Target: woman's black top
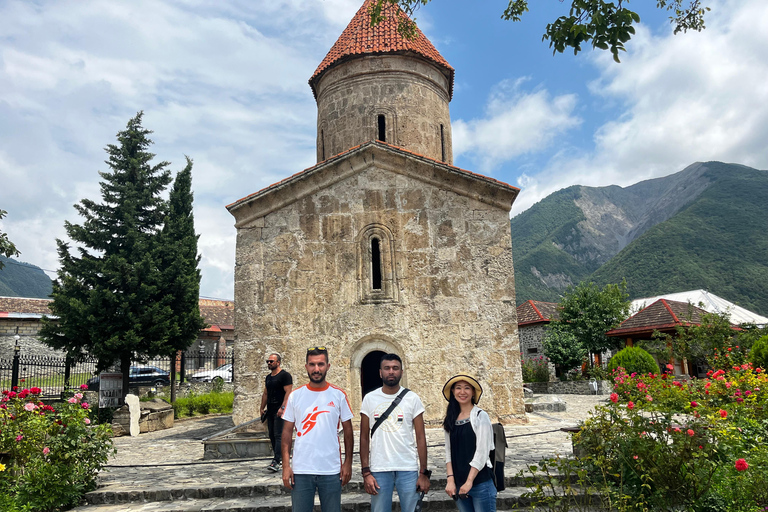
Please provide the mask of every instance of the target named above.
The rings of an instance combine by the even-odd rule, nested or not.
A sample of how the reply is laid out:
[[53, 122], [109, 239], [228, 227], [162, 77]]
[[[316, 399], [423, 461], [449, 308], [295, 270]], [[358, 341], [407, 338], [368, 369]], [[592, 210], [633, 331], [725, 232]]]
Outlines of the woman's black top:
[[[471, 468], [470, 463], [474, 456], [476, 448], [476, 436], [472, 427], [469, 418], [461, 420], [457, 420], [450, 434], [451, 452], [451, 458], [454, 480], [457, 490], [466, 482]], [[484, 465], [482, 470], [478, 474], [474, 480], [473, 486], [493, 478], [490, 468]]]

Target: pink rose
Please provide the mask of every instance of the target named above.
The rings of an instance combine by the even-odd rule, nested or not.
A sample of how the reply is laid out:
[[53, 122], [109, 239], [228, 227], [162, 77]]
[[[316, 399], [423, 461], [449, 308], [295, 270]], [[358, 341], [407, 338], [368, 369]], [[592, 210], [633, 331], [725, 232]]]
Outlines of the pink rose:
[[68, 403], [73, 403], [71, 404], [77, 403], [77, 399], [73, 397], [72, 397], [68, 399]]
[[24, 436], [20, 434], [20, 435], [17, 436], [15, 440], [18, 442], [22, 440]]
[[694, 432], [692, 429], [688, 429], [687, 432], [687, 434], [691, 437], [693, 437], [695, 433]]
[[78, 392], [79, 393], [75, 393], [74, 396], [78, 400], [83, 398], [83, 394]]
[[29, 412], [30, 412], [36, 409], [37, 407], [36, 405], [30, 402], [24, 405], [24, 409]]
[[83, 409], [87, 409], [89, 408], [89, 404], [85, 402], [84, 401], [81, 405], [81, 406]]
[[80, 389], [82, 390], [86, 390], [88, 389], [88, 385], [86, 384], [82, 384], [81, 386], [80, 384]]
[[86, 425], [89, 425], [91, 422], [92, 421], [88, 418], [85, 418], [84, 421]]
[[50, 452], [50, 451], [49, 447], [44, 447], [43, 452], [44, 455], [48, 455]]

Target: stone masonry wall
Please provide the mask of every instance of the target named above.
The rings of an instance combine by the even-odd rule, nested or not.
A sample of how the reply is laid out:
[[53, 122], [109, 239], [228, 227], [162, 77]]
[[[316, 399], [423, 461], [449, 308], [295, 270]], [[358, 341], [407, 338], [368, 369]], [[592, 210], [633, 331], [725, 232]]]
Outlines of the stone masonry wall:
[[386, 120], [386, 142], [437, 160], [452, 164], [451, 129], [449, 107], [448, 78], [436, 67], [423, 59], [397, 55], [359, 57], [334, 66], [323, 75], [317, 86], [318, 123], [317, 136], [317, 158], [318, 162], [378, 137], [378, 115], [384, 115]]
[[[304, 366], [307, 346], [328, 346], [331, 366], [327, 380], [347, 390], [356, 419], [361, 405], [360, 365], [365, 355], [375, 350], [396, 352], [403, 358], [405, 372], [402, 384], [419, 394], [426, 407], [425, 419], [432, 424], [442, 421], [446, 403], [441, 393], [443, 384], [454, 374], [468, 372], [477, 375], [485, 390], [480, 404], [496, 421], [526, 421], [524, 414], [508, 211], [434, 186], [408, 176], [383, 170], [398, 163], [412, 165], [406, 160], [388, 162], [377, 153], [376, 165], [253, 220], [238, 229], [235, 276], [235, 357], [239, 362], [235, 383], [235, 425], [257, 417], [266, 371], [263, 357], [273, 351], [282, 354], [285, 368], [293, 373], [295, 386], [308, 382]], [[391, 299], [365, 303], [361, 270], [366, 257], [358, 238], [372, 224], [392, 234], [392, 262], [383, 261], [386, 269], [391, 267], [395, 284]]]
[[[545, 355], [543, 344], [546, 324], [535, 324], [533, 325], [527, 325], [519, 328], [520, 348], [523, 359], [531, 359], [540, 357]], [[549, 363], [550, 379], [555, 381], [556, 375], [555, 366]]]

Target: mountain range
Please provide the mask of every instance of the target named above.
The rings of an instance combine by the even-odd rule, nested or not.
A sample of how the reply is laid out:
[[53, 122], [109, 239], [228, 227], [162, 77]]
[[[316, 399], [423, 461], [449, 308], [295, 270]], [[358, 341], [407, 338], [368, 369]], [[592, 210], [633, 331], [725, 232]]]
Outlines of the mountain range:
[[696, 163], [673, 175], [644, 181], [627, 187], [612, 186], [600, 187], [572, 186], [553, 193], [511, 220], [517, 299], [518, 304], [530, 299], [556, 302], [567, 287], [586, 280], [602, 285], [626, 279], [630, 296], [636, 298], [695, 289], [705, 289], [741, 306], [763, 315], [768, 313], [768, 171], [719, 162]]
[[0, 272], [0, 296], [13, 297], [48, 298], [52, 290], [52, 284], [51, 280], [41, 268], [30, 264], [0, 256], [0, 261], [4, 265]]

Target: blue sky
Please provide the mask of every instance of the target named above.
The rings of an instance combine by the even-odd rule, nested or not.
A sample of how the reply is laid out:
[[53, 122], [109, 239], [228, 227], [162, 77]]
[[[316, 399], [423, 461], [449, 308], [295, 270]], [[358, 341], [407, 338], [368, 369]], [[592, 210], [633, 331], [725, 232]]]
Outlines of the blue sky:
[[[137, 111], [145, 110], [144, 126], [154, 131], [156, 160], [170, 160], [175, 171], [182, 168], [185, 154], [193, 158], [196, 226], [200, 236], [202, 296], [232, 299], [235, 234], [233, 220], [223, 206], [314, 164], [316, 107], [307, 81], [363, 0], [57, 1], [4, 0], [0, 7], [0, 208], [10, 212], [0, 225], [22, 252], [20, 259], [53, 271], [58, 267], [55, 239], [65, 237], [63, 221], [80, 222], [72, 205], [84, 198], [99, 199], [99, 171], [106, 171], [104, 149]], [[554, 55], [541, 37], [546, 23], [567, 12], [569, 1], [531, 0], [532, 9], [519, 24], [499, 20], [506, 1], [435, 0], [415, 15], [421, 28], [457, 72], [451, 109], [455, 165], [499, 179], [523, 189], [511, 213], [518, 214], [550, 193], [573, 184], [625, 186], [646, 179], [671, 174], [696, 161], [721, 160], [768, 170], [768, 30], [768, 3], [763, 0], [704, 0], [711, 8], [704, 32], [673, 35], [665, 13], [654, 8], [655, 2], [633, 2], [643, 21], [620, 65], [604, 52]]]

